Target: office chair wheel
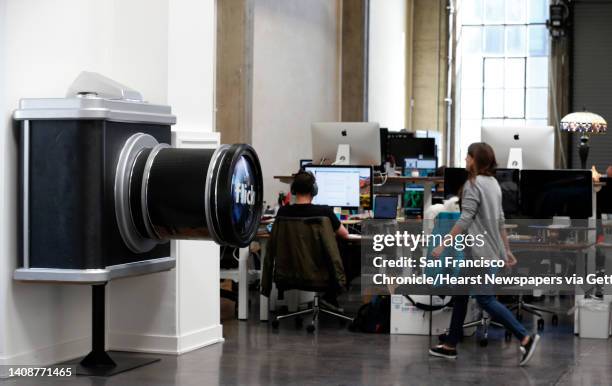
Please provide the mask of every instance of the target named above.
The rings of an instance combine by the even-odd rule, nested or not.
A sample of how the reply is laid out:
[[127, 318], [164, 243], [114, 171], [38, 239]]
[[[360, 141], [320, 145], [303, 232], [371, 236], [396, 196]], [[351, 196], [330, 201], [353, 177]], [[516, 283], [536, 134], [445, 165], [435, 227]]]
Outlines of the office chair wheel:
[[504, 338], [506, 342], [510, 342], [512, 338], [512, 333], [508, 331], [505, 331], [504, 336]]
[[544, 320], [542, 319], [538, 319], [537, 323], [537, 327], [538, 331], [542, 331], [544, 328]]
[[488, 346], [488, 338], [484, 338], [479, 341], [479, 345], [482, 347], [484, 347]]
[[271, 324], [273, 329], [278, 329], [279, 325], [279, 321], [275, 319], [276, 320], [273, 320]]
[[559, 322], [558, 317], [556, 314], [553, 314], [551, 322], [553, 326], [558, 326]]
[[295, 327], [299, 329], [301, 329], [303, 326], [303, 318], [299, 316], [295, 317]]
[[309, 325], [308, 325], [306, 329], [308, 333], [313, 333], [315, 330], [315, 326], [311, 324]]

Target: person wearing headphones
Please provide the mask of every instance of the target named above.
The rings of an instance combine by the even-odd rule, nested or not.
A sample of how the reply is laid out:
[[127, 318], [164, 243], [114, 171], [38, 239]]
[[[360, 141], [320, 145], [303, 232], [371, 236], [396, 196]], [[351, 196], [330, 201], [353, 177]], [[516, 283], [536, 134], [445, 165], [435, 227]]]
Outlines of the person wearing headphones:
[[[318, 194], [318, 189], [315, 176], [310, 172], [302, 170], [294, 176], [291, 186], [291, 192], [295, 197], [295, 203], [290, 205], [280, 207], [277, 213], [276, 217], [328, 217], [330, 220], [337, 237], [344, 239], [349, 239], [349, 231], [343, 226], [331, 207], [326, 205], [320, 205], [312, 204], [313, 198]], [[320, 299], [321, 304], [332, 311], [342, 312], [344, 311], [339, 305], [336, 292], [326, 292]]]
[[315, 176], [310, 172], [302, 170], [295, 175], [291, 187], [291, 192], [295, 197], [295, 204], [280, 207], [277, 213], [276, 217], [317, 217], [321, 216], [328, 217], [338, 238], [349, 239], [349, 231], [343, 226], [331, 207], [326, 205], [320, 205], [312, 204], [313, 198], [318, 194], [318, 189]]

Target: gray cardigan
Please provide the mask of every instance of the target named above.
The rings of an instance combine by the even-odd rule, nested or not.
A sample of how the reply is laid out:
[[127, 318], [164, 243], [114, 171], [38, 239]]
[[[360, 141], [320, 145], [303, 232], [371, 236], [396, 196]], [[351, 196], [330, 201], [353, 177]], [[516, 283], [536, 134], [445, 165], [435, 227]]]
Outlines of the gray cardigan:
[[502, 192], [497, 180], [493, 177], [479, 175], [473, 180], [468, 180], [463, 187], [463, 191], [461, 201], [461, 212], [460, 219], [456, 222], [461, 228], [464, 233], [475, 235], [483, 234], [485, 241], [483, 247], [475, 246], [471, 248], [471, 255], [476, 258], [483, 257], [487, 259], [501, 259], [506, 260], [507, 256], [501, 233], [505, 220], [502, 205]]

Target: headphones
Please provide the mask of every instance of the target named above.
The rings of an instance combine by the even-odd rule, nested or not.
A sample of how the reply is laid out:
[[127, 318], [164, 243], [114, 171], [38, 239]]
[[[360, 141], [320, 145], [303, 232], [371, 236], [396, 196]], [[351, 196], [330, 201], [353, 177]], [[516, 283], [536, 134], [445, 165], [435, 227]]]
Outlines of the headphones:
[[294, 180], [291, 185], [291, 194], [295, 195], [296, 193], [295, 185], [296, 179], [299, 176], [303, 175], [309, 177], [309, 181], [308, 182], [310, 186], [310, 189], [308, 193], [310, 193], [314, 198], [318, 193], [318, 186], [316, 182], [316, 179], [313, 173], [309, 171], [301, 170], [294, 176]]

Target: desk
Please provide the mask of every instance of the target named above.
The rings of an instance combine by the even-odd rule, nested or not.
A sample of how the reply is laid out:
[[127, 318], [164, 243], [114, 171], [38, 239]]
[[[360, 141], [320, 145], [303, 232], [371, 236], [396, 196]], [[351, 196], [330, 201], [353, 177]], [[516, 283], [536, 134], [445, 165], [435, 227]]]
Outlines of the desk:
[[596, 244], [594, 243], [588, 242], [573, 244], [553, 243], [531, 242], [519, 242], [511, 240], [510, 241], [511, 250], [521, 250], [523, 249], [531, 251], [566, 252], [577, 252], [584, 251], [590, 248]]
[[238, 320], [248, 320], [248, 307], [249, 301], [248, 294], [249, 282], [258, 277], [259, 273], [257, 270], [249, 270], [248, 267], [249, 247], [239, 249], [238, 269], [222, 269], [220, 272], [220, 279], [228, 279], [238, 283]]

